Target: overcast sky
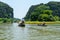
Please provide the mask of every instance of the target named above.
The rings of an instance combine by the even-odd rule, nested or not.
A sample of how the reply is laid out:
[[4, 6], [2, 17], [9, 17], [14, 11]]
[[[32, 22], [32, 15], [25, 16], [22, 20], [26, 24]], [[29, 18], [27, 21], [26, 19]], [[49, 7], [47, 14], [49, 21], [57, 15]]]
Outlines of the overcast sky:
[[0, 0], [1, 1], [8, 4], [9, 5], [14, 9], [14, 17], [17, 18], [22, 19], [26, 14], [28, 10], [31, 5], [34, 5], [42, 3], [48, 3], [50, 1], [60, 1], [60, 0]]

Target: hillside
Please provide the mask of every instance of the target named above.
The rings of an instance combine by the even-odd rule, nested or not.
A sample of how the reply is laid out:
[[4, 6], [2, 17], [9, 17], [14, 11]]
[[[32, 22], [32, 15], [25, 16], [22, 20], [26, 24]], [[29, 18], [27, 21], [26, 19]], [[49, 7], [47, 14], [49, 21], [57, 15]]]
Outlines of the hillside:
[[12, 16], [14, 16], [13, 12], [13, 8], [8, 5], [8, 4], [1, 2], [0, 3], [0, 22], [4, 22], [4, 23], [8, 21], [8, 22], [12, 22], [12, 20], [14, 17]]
[[13, 18], [13, 8], [11, 8], [8, 4], [1, 2], [0, 3], [0, 18]]
[[42, 3], [37, 5], [32, 5], [29, 9], [25, 17], [24, 16], [25, 20], [32, 21], [59, 21], [60, 19], [60, 2], [56, 2], [52, 1], [50, 2], [49, 2], [45, 4]]

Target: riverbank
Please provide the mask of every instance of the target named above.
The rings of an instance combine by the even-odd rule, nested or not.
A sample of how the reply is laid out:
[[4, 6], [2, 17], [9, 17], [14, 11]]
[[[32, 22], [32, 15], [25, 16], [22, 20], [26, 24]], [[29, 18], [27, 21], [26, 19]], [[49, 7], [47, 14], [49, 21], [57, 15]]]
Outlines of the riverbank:
[[[35, 21], [27, 21], [24, 23], [29, 24], [42, 24], [44, 22]], [[55, 21], [57, 22], [45, 22], [47, 24], [60, 24], [60, 21]]]

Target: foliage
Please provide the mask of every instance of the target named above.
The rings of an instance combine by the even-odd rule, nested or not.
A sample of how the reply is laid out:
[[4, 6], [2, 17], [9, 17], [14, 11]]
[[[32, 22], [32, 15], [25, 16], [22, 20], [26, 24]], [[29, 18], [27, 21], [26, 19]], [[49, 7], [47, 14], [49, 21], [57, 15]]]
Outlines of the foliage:
[[32, 12], [31, 17], [31, 21], [36, 21], [36, 20], [38, 16], [39, 15], [35, 12]]
[[22, 20], [18, 18], [13, 18], [13, 22], [18, 22]]
[[41, 21], [48, 21], [48, 15], [46, 14], [41, 14], [38, 16], [38, 20]]
[[11, 8], [8, 4], [1, 2], [0, 3], [0, 22], [4, 23], [8, 22], [12, 22], [13, 20], [13, 8]]
[[44, 14], [52, 15], [52, 10], [44, 10], [43, 13]]
[[60, 2], [56, 2], [52, 1], [50, 2], [49, 2], [46, 4], [41, 3], [41, 4], [36, 5], [32, 5], [29, 9], [25, 17], [24, 16], [25, 20], [35, 21], [39, 20], [37, 21], [59, 21], [60, 19], [59, 20], [60, 16]]
[[13, 18], [13, 8], [11, 8], [8, 4], [1, 2], [0, 3], [0, 18]]
[[0, 22], [5, 23], [12, 23], [13, 21], [13, 19], [11, 18], [7, 19], [9, 18], [0, 18]]
[[59, 17], [58, 16], [54, 16], [55, 21], [59, 21]]

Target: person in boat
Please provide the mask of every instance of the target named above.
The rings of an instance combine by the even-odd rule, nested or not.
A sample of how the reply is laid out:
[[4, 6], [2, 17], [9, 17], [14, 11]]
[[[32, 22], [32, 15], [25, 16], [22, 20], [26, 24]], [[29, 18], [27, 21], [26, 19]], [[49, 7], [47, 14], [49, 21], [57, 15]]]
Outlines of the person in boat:
[[21, 24], [25, 24], [24, 20], [23, 22], [22, 20]]
[[19, 26], [25, 26], [25, 24], [24, 20], [21, 20], [21, 23], [19, 23]]
[[44, 22], [41, 24], [37, 24], [40, 26], [45, 26], [47, 24]]
[[46, 24], [45, 21], [42, 25], [43, 26], [47, 25]]

